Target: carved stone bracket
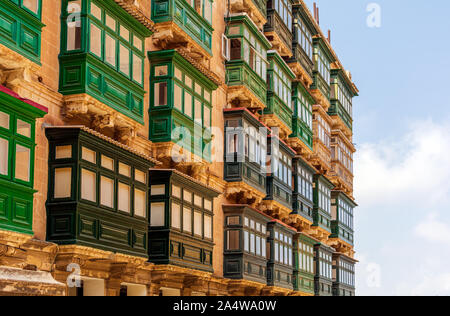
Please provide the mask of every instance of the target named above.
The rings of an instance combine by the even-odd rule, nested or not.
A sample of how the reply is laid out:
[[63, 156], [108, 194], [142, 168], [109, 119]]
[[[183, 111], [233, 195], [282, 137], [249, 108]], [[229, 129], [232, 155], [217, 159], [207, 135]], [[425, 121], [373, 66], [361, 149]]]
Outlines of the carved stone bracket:
[[288, 47], [276, 32], [272, 31], [273, 32], [265, 32], [265, 35], [270, 42], [271, 42], [273, 47], [272, 49], [276, 50], [282, 57], [290, 58], [293, 56], [293, 52], [291, 51], [290, 47]]
[[230, 13], [240, 13], [245, 12], [250, 17], [253, 22], [257, 25], [258, 29], [262, 30], [264, 26], [267, 22], [267, 18], [260, 10], [255, 4], [252, 0], [231, 0], [230, 3]]
[[266, 106], [264, 102], [262, 101], [252, 92], [245, 86], [228, 86], [227, 100], [228, 108], [241, 108], [243, 107], [255, 112], [259, 110], [263, 110]]
[[252, 187], [244, 182], [228, 182], [225, 191], [225, 195], [228, 200], [232, 200], [238, 204], [245, 204], [254, 207], [258, 206], [263, 201], [261, 200], [265, 198], [266, 194]]
[[301, 83], [306, 89], [310, 89], [309, 88], [313, 82], [313, 80], [306, 70], [303, 68], [300, 62], [297, 61], [295, 62], [288, 63], [288, 65], [292, 71], [293, 71], [296, 76], [295, 80]]
[[291, 128], [287, 125], [279, 118], [274, 114], [265, 114], [261, 116], [261, 118], [262, 122], [270, 128], [277, 127], [279, 131], [279, 138], [283, 140], [283, 141], [287, 141], [289, 137], [292, 133], [293, 132]]
[[292, 212], [292, 209], [289, 208], [274, 200], [264, 200], [258, 205], [257, 209], [258, 209], [263, 212], [276, 219], [283, 221], [287, 220]]

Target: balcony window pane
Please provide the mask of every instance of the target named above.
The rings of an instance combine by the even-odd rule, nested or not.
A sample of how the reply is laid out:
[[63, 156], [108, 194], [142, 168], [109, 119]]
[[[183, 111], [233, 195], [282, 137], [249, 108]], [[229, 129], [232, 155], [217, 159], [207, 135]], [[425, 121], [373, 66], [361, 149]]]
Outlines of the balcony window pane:
[[155, 83], [154, 86], [154, 96], [155, 94], [154, 101], [154, 106], [164, 106], [168, 104], [167, 91], [167, 83], [165, 82], [161, 82], [159, 83]]
[[96, 173], [89, 171], [85, 169], [82, 169], [81, 186], [81, 198], [88, 201], [95, 202], [96, 202]]
[[113, 159], [102, 155], [101, 160], [101, 166], [106, 169], [108, 169], [114, 171], [114, 161]]
[[194, 212], [194, 234], [198, 236], [202, 236], [202, 226], [203, 222], [202, 219], [202, 214], [199, 212]]
[[250, 252], [249, 239], [249, 232], [245, 230], [244, 233], [244, 251], [246, 252]]
[[198, 196], [199, 195], [194, 194], [194, 205], [199, 206], [197, 207], [202, 207], [202, 197]]
[[229, 230], [231, 231], [227, 231], [227, 250], [239, 250], [240, 248], [240, 242], [239, 238], [240, 234], [239, 230]]
[[195, 109], [194, 113], [195, 115], [194, 117], [195, 121], [201, 124], [202, 122], [202, 103], [197, 99], [195, 99]]
[[69, 198], [71, 197], [71, 189], [72, 169], [70, 168], [57, 168], [59, 169], [55, 169], [54, 190], [54, 198], [56, 199]]
[[102, 32], [100, 28], [98, 27], [93, 23], [91, 23], [90, 26], [90, 52], [101, 58], [102, 56], [102, 42], [101, 38], [102, 36]]
[[205, 199], [204, 202], [204, 206], [205, 210], [212, 211], [212, 201], [210, 200]]
[[232, 216], [227, 218], [227, 225], [230, 226], [235, 225], [239, 225], [240, 223], [240, 217], [238, 216]]
[[204, 127], [208, 128], [211, 127], [211, 110], [207, 107], [205, 105], [203, 109], [204, 113]]
[[110, 64], [111, 66], [116, 67], [116, 41], [113, 37], [108, 34], [106, 34], [105, 37], [105, 58], [106, 62]]
[[135, 201], [134, 199], [135, 205], [135, 215], [138, 216], [142, 217], [146, 217], [146, 194], [145, 192], [138, 189], [135, 189]]
[[23, 6], [30, 10], [31, 11], [36, 14], [38, 14], [39, 8], [39, 0], [23, 0]]
[[204, 17], [211, 25], [212, 23], [212, 2], [209, 0], [205, 0], [204, 9]]
[[[78, 16], [73, 14], [67, 21], [67, 51], [77, 50], [81, 48], [81, 20]], [[69, 2], [68, 9], [68, 13], [75, 13], [81, 11], [81, 0], [77, 1]]]
[[184, 112], [187, 116], [192, 117], [192, 96], [186, 91], [185, 90], [184, 107]]
[[91, 2], [91, 14], [99, 20], [101, 21], [102, 19], [102, 9], [98, 7], [95, 3]]
[[267, 253], [266, 252], [266, 242], [265, 238], [262, 238], [262, 247], [261, 256], [265, 258], [266, 258]]
[[143, 75], [142, 74], [143, 67], [142, 66], [142, 59], [138, 56], [134, 54], [133, 55], [133, 80], [141, 84], [142, 82]]
[[96, 164], [96, 152], [89, 149], [85, 147], [82, 147], [82, 158], [83, 160], [91, 163]]
[[183, 75], [181, 70], [175, 66], [174, 75], [175, 73], [175, 78], [181, 81], [183, 81]]
[[261, 256], [261, 238], [260, 236], [256, 236], [256, 255]]
[[190, 89], [192, 89], [193, 84], [192, 80], [189, 76], [185, 75], [185, 82], [186, 86]]
[[130, 213], [130, 199], [131, 191], [129, 186], [125, 184], [119, 182], [118, 189], [118, 209], [121, 211], [125, 212]]
[[133, 38], [133, 43], [134, 47], [135, 47], [142, 51], [143, 47], [143, 41], [141, 39], [134, 35]]
[[116, 20], [110, 16], [111, 15], [106, 14], [105, 23], [106, 21], [106, 26], [107, 26], [114, 31], [116, 30]]
[[9, 151], [9, 144], [8, 140], [5, 139], [0, 137], [0, 175], [8, 175], [8, 167], [9, 161], [8, 157]]
[[128, 42], [130, 41], [130, 32], [122, 25], [120, 25], [120, 36]]
[[125, 75], [129, 76], [130, 74], [130, 53], [129, 49], [124, 46], [121, 43], [120, 48], [120, 71], [124, 73]]
[[111, 208], [114, 208], [114, 180], [107, 177], [102, 176], [101, 178], [100, 189], [100, 201], [101, 205]]
[[172, 196], [177, 198], [181, 199], [181, 188], [179, 186], [173, 185], [172, 186]]
[[250, 235], [250, 253], [255, 254], [255, 236], [252, 232]]
[[123, 163], [119, 163], [119, 174], [120, 174], [126, 177], [130, 178], [131, 176], [131, 168], [130, 166]]
[[31, 126], [30, 124], [19, 119], [17, 121], [17, 134], [30, 138], [31, 136]]
[[185, 207], [183, 210], [183, 231], [191, 233], [192, 231], [192, 213], [191, 209]]
[[212, 239], [212, 217], [208, 215], [204, 215], [204, 237], [208, 239]]
[[16, 147], [16, 153], [15, 174], [15, 178], [26, 182], [30, 182], [30, 178], [31, 158], [31, 151], [30, 149], [17, 144]]
[[191, 192], [187, 190], [183, 190], [183, 195], [184, 201], [191, 203], [192, 203], [192, 192]]
[[140, 170], [136, 169], [135, 170], [135, 180], [141, 183], [146, 183], [146, 173]]
[[166, 65], [162, 66], [159, 66], [155, 67], [155, 77], [168, 76], [168, 66]]
[[0, 127], [4, 128], [9, 130], [10, 126], [10, 116], [7, 114], [3, 112], [0, 112]]
[[181, 229], [181, 207], [180, 205], [176, 203], [172, 203], [172, 211], [171, 224], [172, 228], [179, 229]]
[[69, 145], [65, 146], [56, 146], [55, 159], [68, 159], [72, 158], [72, 145]]
[[174, 85], [174, 108], [175, 108], [181, 112], [182, 112], [182, 95], [183, 91], [181, 87], [176, 83]]
[[151, 194], [152, 196], [161, 195], [165, 195], [165, 186], [164, 184], [162, 185], [152, 185], [151, 188]]
[[239, 39], [232, 39], [231, 42], [230, 55], [230, 59], [233, 60], [240, 60], [241, 58], [241, 40]]
[[165, 226], [165, 203], [152, 203], [151, 205], [150, 226], [155, 227], [161, 227]]

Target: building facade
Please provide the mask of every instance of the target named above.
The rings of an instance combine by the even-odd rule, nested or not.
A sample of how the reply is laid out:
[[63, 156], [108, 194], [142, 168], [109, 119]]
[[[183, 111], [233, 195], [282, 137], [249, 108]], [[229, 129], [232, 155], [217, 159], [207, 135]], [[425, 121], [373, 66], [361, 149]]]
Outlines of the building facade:
[[284, 296], [355, 295], [354, 225], [353, 164], [352, 100], [359, 92], [319, 25], [315, 7], [313, 15], [302, 0], [60, 0], [1, 0], [0, 5], [0, 211], [0, 295], [147, 296], [280, 295]]

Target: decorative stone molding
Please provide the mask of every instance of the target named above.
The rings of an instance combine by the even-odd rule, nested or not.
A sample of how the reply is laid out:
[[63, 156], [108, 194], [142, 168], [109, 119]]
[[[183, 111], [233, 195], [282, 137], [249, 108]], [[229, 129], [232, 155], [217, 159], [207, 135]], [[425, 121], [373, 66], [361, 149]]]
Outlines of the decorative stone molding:
[[302, 216], [298, 214], [289, 214], [289, 217], [284, 220], [285, 223], [295, 228], [299, 232], [303, 232], [308, 231], [310, 230], [313, 223]]
[[327, 245], [333, 247], [336, 251], [337, 252], [341, 253], [353, 259], [355, 255], [354, 247], [342, 240], [337, 238], [330, 238], [327, 243]]
[[307, 89], [310, 87], [313, 82], [313, 80], [306, 70], [303, 67], [300, 62], [296, 61], [298, 62], [292, 62], [288, 63], [288, 65], [292, 71], [293, 71], [296, 76], [296, 77], [295, 81], [299, 82]]
[[275, 114], [265, 114], [261, 116], [261, 120], [264, 124], [270, 128], [278, 128], [279, 134], [279, 138], [284, 141], [287, 142], [287, 141], [289, 137], [293, 132], [291, 128], [287, 125]]
[[331, 104], [328, 98], [318, 89], [312, 89], [314, 90], [309, 90], [310, 93], [312, 97], [313, 97], [317, 104], [321, 106], [326, 113], [331, 105]]
[[260, 191], [256, 189], [244, 182], [228, 182], [225, 191], [225, 195], [227, 199], [233, 201], [237, 204], [241, 204], [248, 205], [252, 207], [256, 207], [257, 205], [261, 204], [262, 200], [266, 197], [266, 193]]
[[265, 103], [261, 100], [251, 91], [245, 86], [229, 86], [227, 94], [227, 108], [240, 108], [244, 107], [255, 113], [260, 110], [262, 110], [266, 107]]
[[146, 16], [136, 4], [139, 4], [139, 2], [135, 0], [113, 0], [128, 13], [132, 16], [142, 24], [148, 29], [153, 32], [155, 32], [154, 23], [153, 21]]
[[272, 32], [266, 32], [264, 33], [267, 38], [271, 43], [272, 45], [272, 49], [277, 51], [281, 56], [286, 58], [290, 58], [293, 56], [293, 52], [292, 52], [290, 47], [286, 45], [282, 38], [281, 38], [279, 34], [274, 31], [270, 31]]
[[321, 242], [326, 244], [331, 233], [320, 227], [316, 226], [312, 226], [308, 231], [304, 231], [305, 234], [307, 234]]
[[255, 5], [254, 1], [250, 0], [230, 0], [230, 13], [240, 13], [245, 12], [257, 26], [261, 31], [267, 22], [267, 16], [261, 12], [259, 8]]
[[295, 150], [297, 154], [298, 155], [304, 158], [305, 158], [313, 154], [313, 150], [306, 145], [302, 140], [297, 137], [289, 137], [286, 142], [288, 146]]
[[256, 208], [263, 212], [276, 219], [283, 221], [287, 220], [292, 212], [292, 209], [274, 200], [263, 200], [260, 205]]

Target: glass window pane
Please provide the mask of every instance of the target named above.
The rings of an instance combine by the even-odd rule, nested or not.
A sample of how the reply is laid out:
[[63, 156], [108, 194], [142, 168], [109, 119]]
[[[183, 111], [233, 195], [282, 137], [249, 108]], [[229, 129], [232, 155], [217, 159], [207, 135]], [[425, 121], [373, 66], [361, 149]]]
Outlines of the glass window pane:
[[128, 42], [130, 39], [130, 32], [122, 25], [120, 25], [120, 36]]
[[0, 127], [7, 129], [11, 128], [10, 127], [10, 116], [7, 114], [3, 112], [0, 112]]
[[38, 14], [39, 8], [39, 0], [23, 0], [23, 6], [30, 10], [31, 11], [36, 14]]
[[138, 55], [133, 54], [133, 80], [134, 80], [139, 83], [142, 83], [143, 73], [142, 75], [143, 69], [143, 63], [141, 57], [137, 56]]
[[89, 149], [85, 147], [82, 147], [82, 159], [86, 161], [91, 163], [96, 164], [96, 152]]
[[212, 211], [212, 201], [210, 200], [205, 199], [204, 202], [204, 206], [205, 210]]
[[143, 47], [143, 41], [141, 39], [134, 35], [133, 38], [133, 43], [134, 47], [135, 47], [142, 51]]
[[212, 217], [208, 215], [204, 215], [204, 237], [208, 239], [212, 239]]
[[111, 208], [114, 208], [114, 180], [103, 176], [101, 177], [100, 190], [100, 201], [101, 205]]
[[101, 29], [98, 27], [93, 23], [91, 23], [90, 26], [90, 52], [94, 54], [99, 57], [102, 57], [102, 40], [101, 42], [102, 33]]
[[146, 173], [140, 170], [136, 169], [135, 170], [135, 180], [145, 184], [146, 182]]
[[180, 205], [176, 203], [172, 203], [172, 212], [171, 225], [172, 227], [177, 229], [181, 229], [181, 207]]
[[182, 112], [182, 94], [183, 90], [182, 89], [179, 85], [175, 83], [174, 86], [174, 108], [175, 108], [181, 112]]
[[72, 145], [69, 145], [65, 146], [56, 146], [55, 159], [68, 159], [72, 158]]
[[101, 158], [101, 166], [106, 169], [108, 169], [114, 171], [114, 161], [113, 159], [102, 155]]
[[192, 117], [192, 95], [191, 95], [186, 91], [185, 90], [184, 107], [184, 112], [187, 116]]
[[120, 162], [119, 165], [119, 172], [120, 174], [129, 178], [131, 177], [131, 168], [130, 166]]
[[183, 210], [183, 231], [191, 233], [192, 231], [192, 213], [191, 209], [185, 207]]
[[168, 90], [167, 92], [168, 85], [167, 87], [167, 82], [161, 82], [159, 83], [155, 83], [154, 86], [154, 106], [163, 106], [168, 105], [168, 100], [167, 96]]
[[250, 235], [250, 253], [255, 254], [255, 236], [252, 232]]
[[17, 134], [30, 138], [31, 136], [31, 124], [30, 124], [19, 119], [17, 121]]
[[31, 151], [30, 149], [23, 146], [17, 144], [16, 147], [16, 153], [15, 174], [15, 178], [26, 182], [30, 182], [30, 178], [31, 156]]
[[91, 14], [99, 20], [102, 20], [102, 12], [101, 8], [98, 7], [95, 3], [91, 2]]
[[182, 71], [178, 68], [175, 65], [174, 75], [175, 73], [175, 78], [181, 81], [183, 81], [182, 75]]
[[72, 169], [70, 168], [57, 168], [59, 169], [55, 169], [54, 190], [54, 198], [57, 199], [66, 198], [70, 198], [71, 196], [71, 189]]
[[131, 191], [129, 186], [125, 184], [119, 182], [118, 189], [118, 209], [121, 211], [125, 212], [130, 213], [130, 199]]
[[249, 233], [248, 231], [244, 231], [244, 251], [249, 252], [250, 252], [249, 239]]
[[204, 127], [208, 128], [211, 127], [211, 111], [208, 107], [204, 106], [203, 108], [204, 114]]
[[105, 37], [105, 61], [114, 67], [116, 67], [116, 41], [113, 37], [108, 34], [106, 34]]
[[106, 14], [105, 22], [106, 26], [108, 26], [110, 28], [115, 31], [116, 29], [116, 20], [110, 16], [111, 15]]
[[203, 223], [202, 218], [202, 214], [199, 212], [194, 212], [194, 234], [198, 236], [202, 236], [202, 225]]
[[172, 186], [172, 196], [178, 198], [182, 199], [181, 198], [181, 188], [179, 186], [173, 185]]
[[155, 77], [166, 76], [168, 75], [168, 66], [166, 65], [162, 66], [156, 66], [155, 69]]
[[227, 225], [231, 226], [232, 225], [239, 225], [240, 223], [240, 217], [238, 216], [232, 216], [227, 218]]
[[9, 144], [8, 140], [4, 139], [5, 138], [0, 138], [0, 175], [8, 175], [8, 166], [9, 162], [8, 158], [9, 150]]
[[191, 203], [192, 203], [192, 192], [191, 192], [187, 190], [183, 190], [183, 199], [188, 202]]
[[231, 231], [227, 231], [227, 250], [239, 250], [240, 248], [239, 231], [237, 230], [229, 230]]
[[197, 99], [195, 99], [194, 117], [195, 121], [201, 124], [202, 122], [202, 103]]
[[145, 217], [146, 217], [146, 194], [145, 192], [138, 189], [135, 189], [135, 201], [134, 199], [135, 204], [135, 208], [134, 212], [136, 216]]
[[151, 188], [151, 194], [152, 196], [159, 195], [165, 195], [165, 186], [164, 184], [162, 185], [152, 185]]
[[165, 203], [151, 203], [151, 205], [150, 226], [155, 227], [161, 227], [165, 226]]
[[120, 45], [120, 71], [124, 73], [125, 75], [129, 76], [130, 74], [130, 50], [121, 44]]
[[85, 169], [82, 169], [81, 190], [81, 198], [89, 201], [96, 202], [96, 173], [89, 171]]
[[203, 206], [202, 203], [202, 197], [198, 196], [199, 195], [194, 194], [194, 205], [199, 206], [197, 207], [201, 207]]

